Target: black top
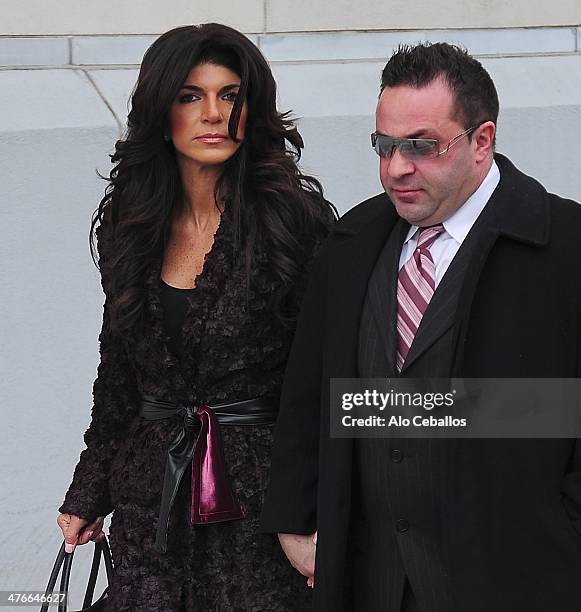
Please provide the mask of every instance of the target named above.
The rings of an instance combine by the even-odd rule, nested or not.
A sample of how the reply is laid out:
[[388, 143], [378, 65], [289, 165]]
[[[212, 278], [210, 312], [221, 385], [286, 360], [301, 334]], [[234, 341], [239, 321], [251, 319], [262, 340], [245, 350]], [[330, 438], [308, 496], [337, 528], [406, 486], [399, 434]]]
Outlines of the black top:
[[183, 352], [182, 341], [182, 328], [186, 318], [188, 307], [188, 295], [195, 291], [195, 288], [177, 288], [170, 285], [160, 278], [160, 300], [163, 312], [163, 323], [166, 334], [169, 336], [169, 345], [170, 349], [181, 362]]

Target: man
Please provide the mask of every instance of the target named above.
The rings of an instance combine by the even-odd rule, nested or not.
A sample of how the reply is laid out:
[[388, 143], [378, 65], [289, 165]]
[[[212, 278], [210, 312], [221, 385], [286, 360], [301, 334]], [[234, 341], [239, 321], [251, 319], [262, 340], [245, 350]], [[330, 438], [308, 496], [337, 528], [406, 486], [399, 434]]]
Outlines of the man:
[[372, 144], [380, 156], [380, 176], [386, 193], [367, 200], [345, 215], [314, 265], [287, 371], [279, 418], [270, 487], [263, 513], [263, 530], [280, 533], [281, 543], [294, 566], [309, 576], [313, 535], [317, 531], [314, 601], [317, 611], [394, 612], [574, 612], [581, 607], [581, 447], [573, 440], [337, 439], [330, 436], [329, 379], [358, 377], [577, 378], [581, 368], [581, 258], [577, 247], [581, 225], [581, 206], [551, 194], [494, 150], [498, 102], [493, 82], [480, 64], [462, 50], [444, 43], [399, 48], [384, 68]]

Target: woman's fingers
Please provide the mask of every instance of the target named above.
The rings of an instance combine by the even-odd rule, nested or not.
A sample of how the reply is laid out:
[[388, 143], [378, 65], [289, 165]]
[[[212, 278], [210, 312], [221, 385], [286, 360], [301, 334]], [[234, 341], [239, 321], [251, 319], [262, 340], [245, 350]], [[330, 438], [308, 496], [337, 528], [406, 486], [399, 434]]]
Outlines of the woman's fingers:
[[86, 519], [75, 515], [67, 514], [60, 514], [57, 518], [57, 523], [62, 530], [65, 541], [65, 552], [72, 553], [77, 545], [81, 545], [86, 543], [91, 539], [97, 541], [105, 537], [102, 531], [103, 521], [103, 517], [99, 517], [91, 523]]
[[88, 520], [74, 515], [70, 515], [70, 520], [64, 532], [65, 544], [65, 551], [69, 553], [73, 552], [75, 547], [79, 542], [79, 532], [88, 524]]
[[80, 545], [86, 544], [89, 540], [96, 541], [96, 538], [99, 537], [102, 532], [103, 522], [103, 517], [99, 517], [91, 523], [86, 525], [80, 534], [77, 544]]
[[91, 540], [95, 542], [99, 542], [103, 540], [105, 537], [105, 533], [102, 529], [98, 532], [95, 532], [91, 538]]

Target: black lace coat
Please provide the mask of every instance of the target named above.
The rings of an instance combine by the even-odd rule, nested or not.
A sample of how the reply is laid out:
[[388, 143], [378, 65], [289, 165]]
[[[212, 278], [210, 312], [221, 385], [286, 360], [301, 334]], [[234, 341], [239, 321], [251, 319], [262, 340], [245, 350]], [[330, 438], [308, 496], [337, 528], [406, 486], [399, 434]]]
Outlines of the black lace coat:
[[84, 437], [87, 448], [81, 454], [71, 485], [59, 510], [91, 519], [113, 512], [109, 536], [116, 569], [107, 611], [169, 612], [184, 609], [197, 612], [258, 611], [287, 612], [309, 609], [310, 593], [303, 578], [286, 561], [275, 536], [257, 533], [259, 515], [267, 483], [272, 443], [272, 426], [221, 427], [226, 468], [233, 489], [248, 513], [242, 520], [199, 526], [190, 525], [190, 478], [184, 477], [170, 516], [167, 554], [157, 553], [154, 546], [167, 447], [181, 427], [181, 417], [143, 423], [137, 414], [142, 393], [175, 403], [213, 404], [278, 394], [293, 332], [278, 323], [267, 304], [275, 286], [266, 273], [267, 257], [258, 248], [251, 276], [250, 293], [246, 289], [244, 266], [232, 262], [233, 226], [226, 209], [195, 289], [189, 295], [189, 308], [182, 332], [183, 356], [181, 363], [169, 350], [160, 301], [160, 260], [151, 270], [146, 282], [147, 303], [144, 330], [123, 341], [111, 333], [108, 317], [109, 282], [107, 264], [111, 248], [107, 230], [99, 229], [98, 241], [103, 287], [106, 297], [100, 343], [101, 359], [93, 391], [94, 399], [91, 423]]

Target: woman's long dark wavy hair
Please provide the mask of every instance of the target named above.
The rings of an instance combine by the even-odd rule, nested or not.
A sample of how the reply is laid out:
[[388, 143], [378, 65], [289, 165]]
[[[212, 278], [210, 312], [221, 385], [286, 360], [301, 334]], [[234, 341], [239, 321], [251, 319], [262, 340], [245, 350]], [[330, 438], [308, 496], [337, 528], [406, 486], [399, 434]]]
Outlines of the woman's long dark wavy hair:
[[243, 143], [224, 166], [215, 190], [216, 203], [227, 201], [232, 210], [237, 239], [233, 256], [244, 257], [248, 279], [256, 243], [259, 238], [269, 256], [269, 266], [278, 288], [273, 298], [274, 310], [282, 321], [294, 317], [285, 310], [285, 303], [300, 275], [317, 236], [323, 235], [336, 215], [334, 208], [324, 200], [320, 183], [312, 177], [302, 174], [296, 165], [304, 142], [287, 113], [278, 113], [276, 106], [276, 85], [269, 66], [259, 50], [242, 33], [223, 25], [211, 23], [175, 28], [159, 37], [146, 52], [132, 98], [126, 133], [116, 144], [109, 184], [92, 220], [90, 238], [92, 256], [97, 259], [94, 239], [97, 226], [107, 224], [113, 228], [113, 257], [107, 264], [110, 281], [110, 316], [113, 329], [122, 335], [139, 322], [144, 306], [144, 274], [163, 252], [170, 234], [172, 220], [184, 207], [182, 187], [173, 144], [164, 140], [170, 109], [193, 67], [206, 63], [225, 66], [240, 77], [242, 83], [229, 120], [228, 133], [235, 140], [244, 99], [248, 104], [248, 115]]

